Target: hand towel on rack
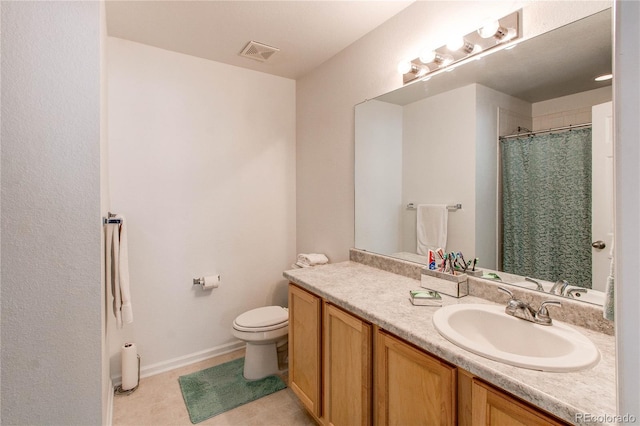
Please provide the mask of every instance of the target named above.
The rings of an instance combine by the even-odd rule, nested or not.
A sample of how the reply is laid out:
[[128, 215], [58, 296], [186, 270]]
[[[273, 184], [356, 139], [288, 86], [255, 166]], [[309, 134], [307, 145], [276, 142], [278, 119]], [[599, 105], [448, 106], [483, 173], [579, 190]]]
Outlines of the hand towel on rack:
[[112, 306], [113, 312], [116, 319], [116, 328], [122, 328], [122, 320], [120, 308], [121, 304], [121, 295], [119, 283], [119, 269], [117, 260], [119, 257], [119, 228], [117, 224], [105, 224], [106, 228], [106, 236], [105, 240], [106, 246], [106, 282], [108, 286], [110, 286], [113, 299]]
[[417, 221], [416, 226], [417, 248], [417, 253], [423, 255], [428, 255], [428, 249], [435, 250], [439, 247], [446, 251], [448, 215], [447, 205], [418, 204], [417, 209]]
[[329, 261], [326, 255], [322, 254], [314, 253], [308, 254], [298, 254], [297, 259], [296, 265], [303, 267], [308, 267], [320, 265], [328, 263]]
[[113, 297], [113, 308], [117, 327], [122, 328], [123, 324], [127, 324], [132, 323], [133, 317], [130, 294], [127, 239], [126, 222], [124, 217], [116, 214], [116, 218], [121, 219], [121, 224], [107, 224], [107, 235], [106, 239], [107, 249], [107, 281], [111, 286]]
[[133, 322], [133, 316], [131, 303], [129, 275], [128, 254], [128, 242], [125, 217], [121, 215], [117, 215], [116, 218], [121, 218], [120, 231], [119, 270], [120, 287], [122, 304], [121, 308], [123, 323], [128, 324]]

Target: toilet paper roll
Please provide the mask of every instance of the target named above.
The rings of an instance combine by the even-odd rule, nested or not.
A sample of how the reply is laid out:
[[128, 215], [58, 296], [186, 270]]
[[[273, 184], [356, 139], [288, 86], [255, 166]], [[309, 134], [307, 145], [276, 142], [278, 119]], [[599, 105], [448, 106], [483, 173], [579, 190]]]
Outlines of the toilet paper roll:
[[139, 367], [137, 349], [135, 343], [126, 343], [122, 346], [121, 351], [122, 390], [129, 390], [135, 388], [138, 384]]
[[214, 275], [210, 276], [205, 276], [204, 279], [204, 283], [202, 286], [203, 290], [207, 290], [211, 289], [216, 288], [219, 286], [220, 280], [220, 275]]

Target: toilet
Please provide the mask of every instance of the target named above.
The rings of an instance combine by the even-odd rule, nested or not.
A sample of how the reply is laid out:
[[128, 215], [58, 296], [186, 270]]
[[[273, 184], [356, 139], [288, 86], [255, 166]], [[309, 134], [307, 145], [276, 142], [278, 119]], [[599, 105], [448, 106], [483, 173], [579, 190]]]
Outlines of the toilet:
[[240, 315], [234, 320], [232, 333], [237, 338], [246, 342], [246, 351], [243, 376], [249, 380], [257, 380], [280, 372], [278, 365], [278, 348], [286, 343], [288, 338], [288, 309], [278, 306], [266, 306], [248, 311]]

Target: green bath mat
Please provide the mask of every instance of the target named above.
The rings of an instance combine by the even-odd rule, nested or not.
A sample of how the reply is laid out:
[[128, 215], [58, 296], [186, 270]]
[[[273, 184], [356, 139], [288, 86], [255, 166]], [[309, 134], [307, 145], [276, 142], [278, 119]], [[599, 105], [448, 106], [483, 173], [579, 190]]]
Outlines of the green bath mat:
[[271, 376], [255, 381], [247, 381], [243, 376], [244, 357], [194, 373], [179, 377], [178, 379], [191, 422], [195, 424], [214, 416], [285, 388], [285, 384], [278, 376]]

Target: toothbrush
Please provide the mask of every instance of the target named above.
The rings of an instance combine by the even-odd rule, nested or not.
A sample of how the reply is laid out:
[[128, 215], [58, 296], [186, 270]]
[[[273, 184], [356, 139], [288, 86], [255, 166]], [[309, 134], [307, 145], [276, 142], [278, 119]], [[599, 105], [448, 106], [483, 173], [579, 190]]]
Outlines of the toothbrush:
[[439, 253], [441, 258], [442, 258], [442, 263], [441, 261], [440, 268], [441, 272], [446, 272], [446, 254], [443, 255]]
[[452, 263], [452, 269], [453, 271], [457, 270], [461, 270], [456, 253], [452, 252], [451, 252], [450, 256]]
[[467, 268], [467, 263], [466, 263], [464, 258], [462, 252], [459, 251], [457, 254], [457, 257], [460, 258], [462, 265], [463, 271], [466, 272]]
[[449, 262], [450, 270], [452, 275], [455, 275], [455, 269], [454, 269], [452, 256], [449, 256]]
[[478, 260], [478, 258], [474, 258], [473, 262], [472, 271], [473, 272], [475, 272], [475, 267]]

